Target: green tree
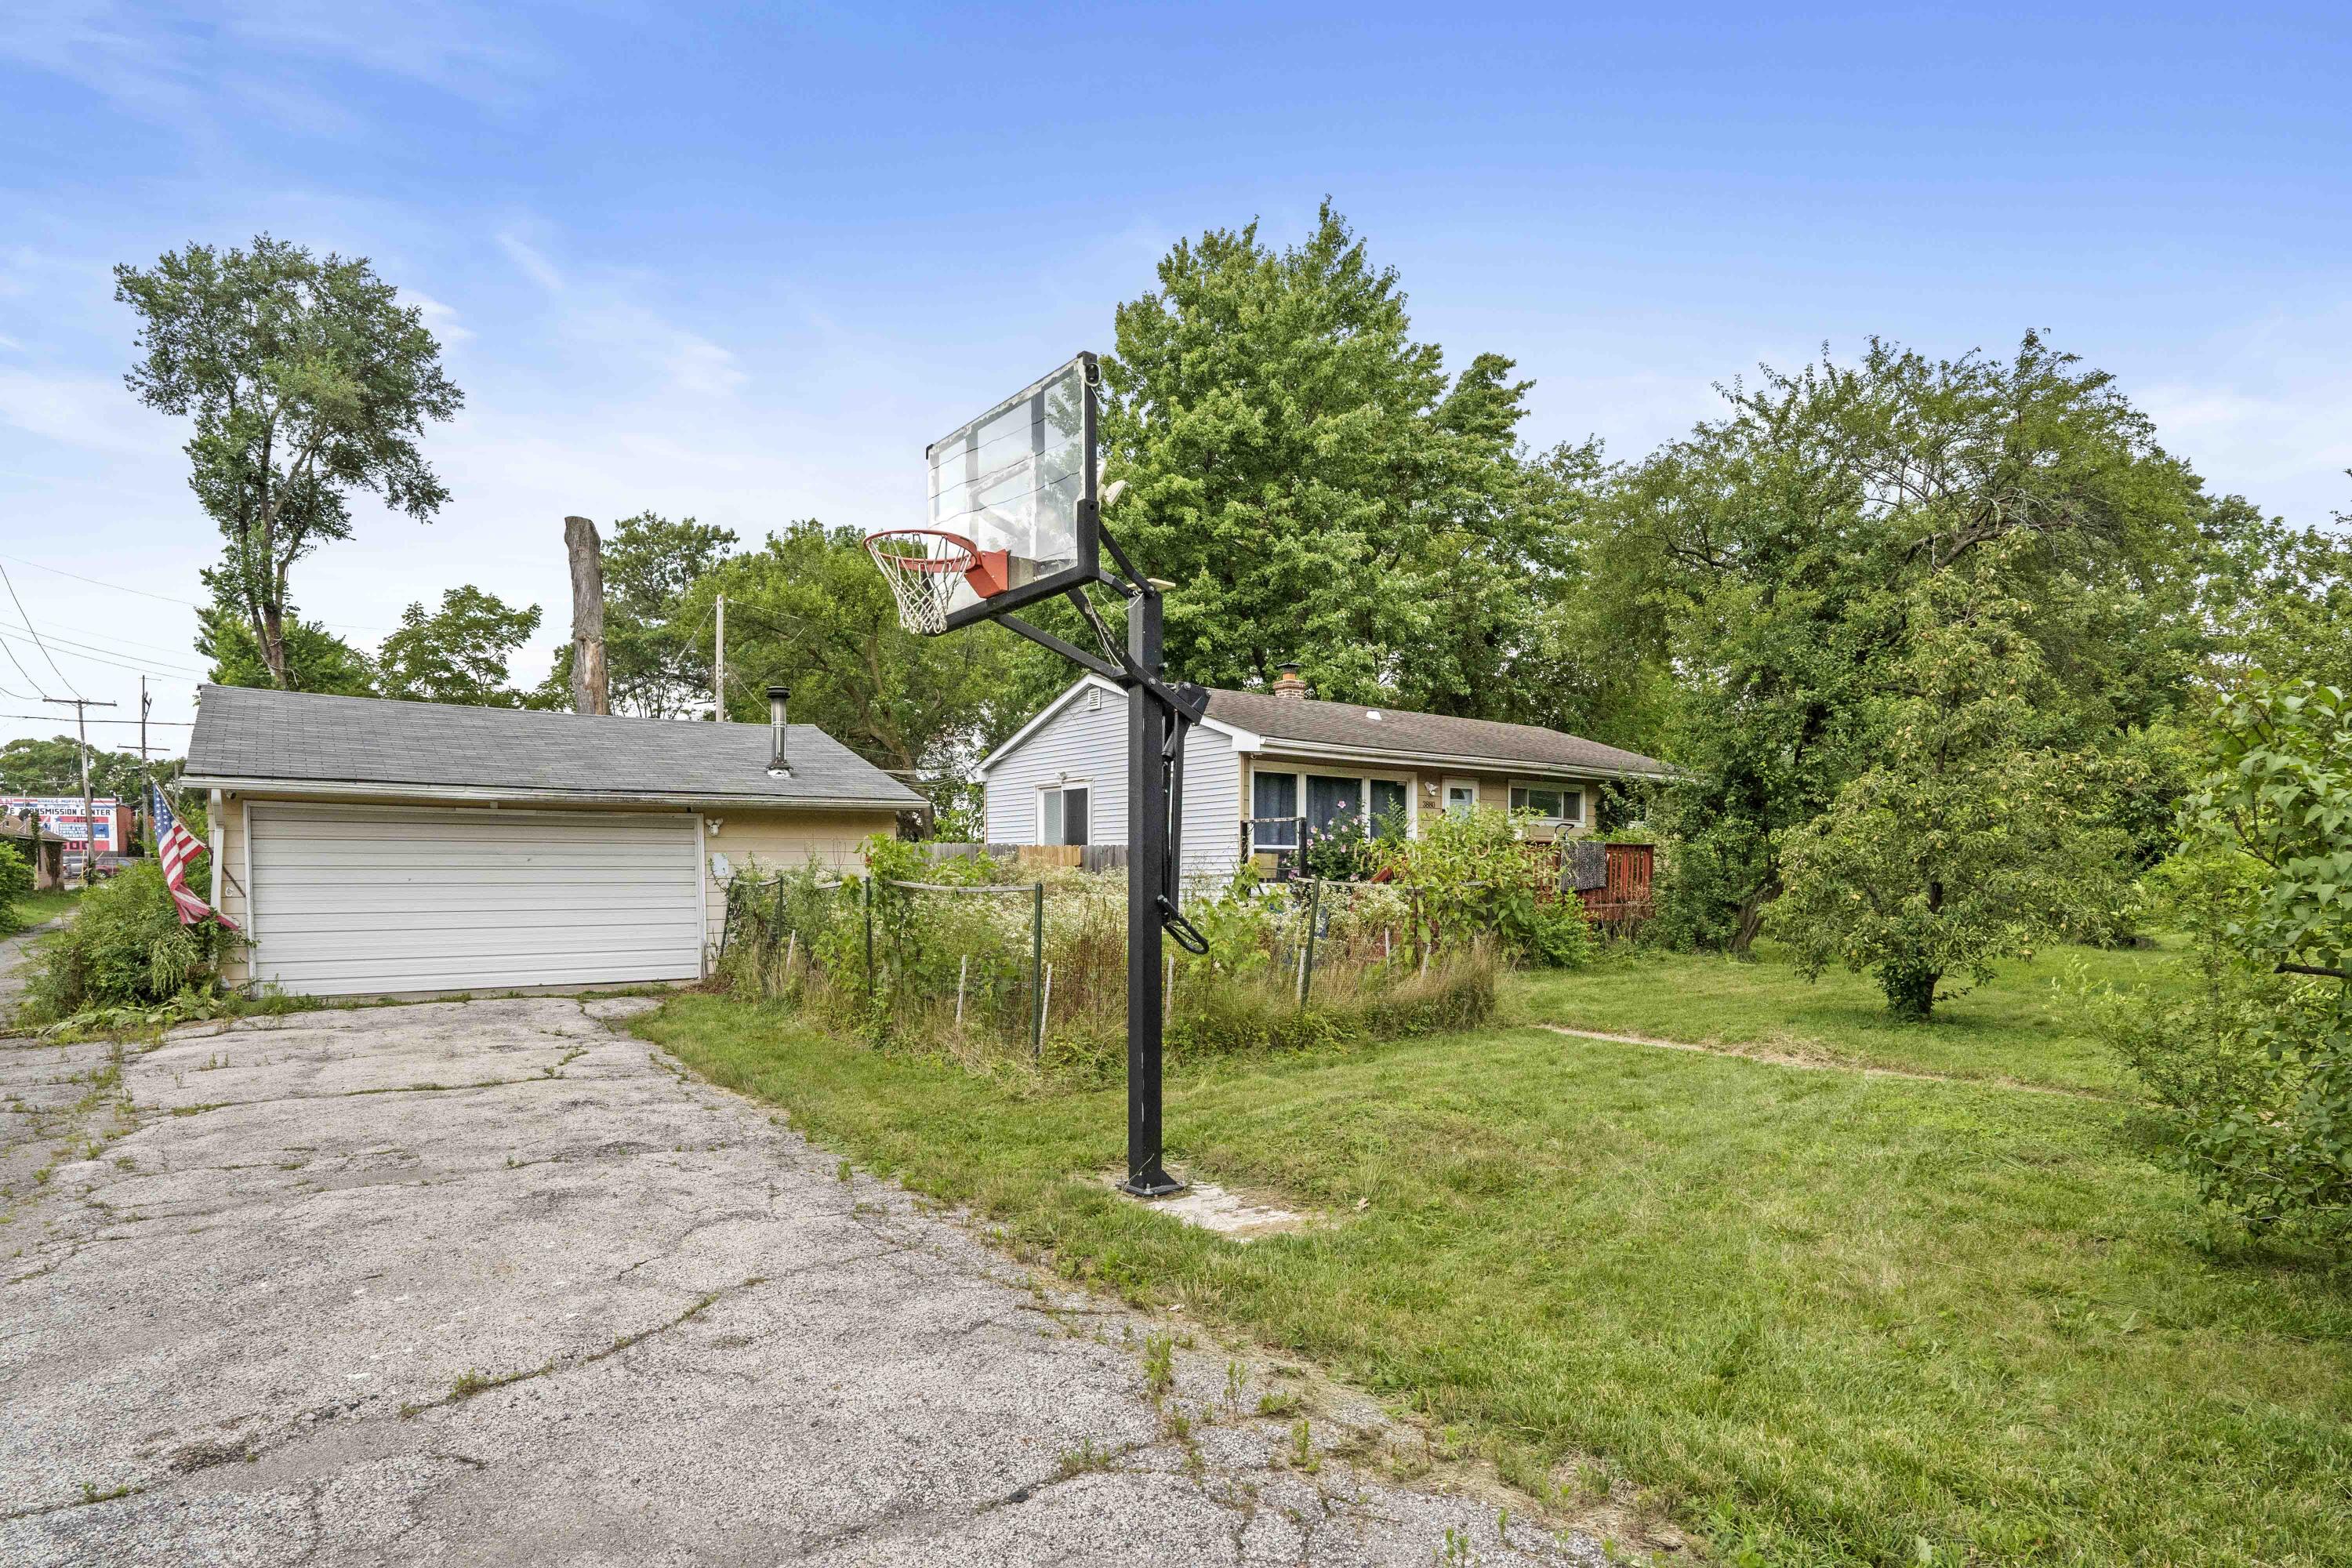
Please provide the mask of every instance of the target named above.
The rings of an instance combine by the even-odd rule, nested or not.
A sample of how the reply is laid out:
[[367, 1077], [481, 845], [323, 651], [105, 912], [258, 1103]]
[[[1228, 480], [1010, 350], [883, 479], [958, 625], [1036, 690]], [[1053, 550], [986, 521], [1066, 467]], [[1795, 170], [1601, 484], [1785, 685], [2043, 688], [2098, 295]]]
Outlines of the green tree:
[[2337, 686], [2253, 675], [2219, 702], [2208, 731], [2203, 777], [2184, 811], [2181, 853], [2148, 880], [2195, 942], [2189, 986], [2104, 999], [2096, 1012], [2109, 1037], [2161, 1105], [2176, 1152], [2210, 1197], [2256, 1227], [2303, 1221], [2339, 1234], [2352, 1223], [2352, 698]]
[[537, 605], [512, 608], [493, 595], [468, 584], [446, 590], [437, 610], [428, 613], [422, 602], [413, 603], [403, 612], [400, 627], [386, 637], [379, 651], [377, 665], [381, 695], [400, 700], [512, 708], [540, 706], [540, 698], [513, 689], [506, 683], [511, 657], [537, 630], [542, 616]]
[[[601, 545], [606, 604], [606, 660], [609, 690], [614, 711], [667, 718], [698, 710], [709, 702], [713, 648], [709, 598], [697, 598], [688, 611], [689, 593], [727, 559], [739, 536], [729, 529], [698, 523], [692, 516], [673, 521], [649, 510], [619, 521]], [[539, 695], [551, 706], [568, 704], [572, 654], [568, 643], [556, 656], [555, 666]]]
[[302, 620], [291, 605], [286, 607], [282, 626], [283, 672], [274, 675], [265, 659], [260, 642], [241, 609], [218, 601], [199, 613], [199, 631], [194, 646], [210, 663], [209, 681], [221, 686], [277, 687], [293, 690], [350, 696], [376, 695], [374, 664], [368, 655], [314, 621]]
[[415, 307], [403, 307], [364, 258], [314, 258], [309, 249], [261, 235], [248, 250], [194, 244], [163, 256], [152, 269], [117, 266], [115, 298], [138, 312], [142, 358], [125, 383], [150, 407], [194, 420], [191, 487], [228, 542], [226, 561], [213, 587], [246, 621], [274, 685], [289, 687], [288, 584], [291, 566], [325, 542], [350, 537], [348, 493], [363, 489], [422, 522], [433, 518], [447, 494], [418, 449], [425, 424], [453, 416], [463, 396], [441, 372], [438, 345]]
[[[47, 796], [75, 795], [80, 793], [80, 742], [61, 734], [48, 741], [23, 737], [0, 747], [0, 793]], [[92, 794], [135, 801], [139, 797], [142, 778], [141, 760], [135, 752], [89, 747]]]
[[929, 638], [902, 629], [888, 588], [866, 555], [860, 532], [803, 521], [769, 536], [761, 549], [731, 558], [695, 584], [685, 602], [698, 624], [721, 590], [728, 598], [730, 718], [763, 722], [767, 683], [790, 685], [793, 721], [814, 723], [865, 758], [916, 784], [948, 793], [978, 757], [977, 747], [1006, 701], [1009, 635], [987, 626], [959, 636]]
[[2112, 915], [2121, 842], [2097, 826], [2095, 805], [2108, 784], [2100, 758], [2048, 743], [2063, 727], [2050, 719], [2053, 684], [2024, 625], [2030, 607], [2005, 595], [1996, 556], [1987, 555], [1970, 569], [1935, 575], [1910, 597], [1906, 652], [1892, 692], [1869, 703], [1868, 722], [1881, 738], [1873, 763], [1843, 785], [1822, 815], [1789, 833], [1780, 850], [1787, 889], [1766, 920], [1810, 977], [1833, 963], [1875, 977], [1897, 1016], [1927, 1020], [1948, 976], [1990, 979], [1993, 959], [2025, 956], [2051, 940], [2098, 931]]
[[1999, 544], [1999, 572], [2042, 668], [2065, 750], [2106, 745], [2175, 711], [2189, 693], [2205, 646], [2187, 568], [2212, 506], [2193, 474], [2157, 446], [2152, 426], [2111, 382], [2029, 333], [2014, 355], [1937, 361], [1875, 339], [1857, 364], [1822, 363], [1725, 389], [1729, 412], [1621, 475], [1585, 542], [1593, 591], [1616, 602], [1602, 618], [1634, 630], [1636, 652], [1654, 650], [1681, 676], [1675, 723], [1657, 749], [1685, 770], [1653, 819], [1679, 840], [1666, 885], [1667, 929], [1684, 940], [1745, 950], [1784, 879], [1779, 846], [1826, 810], [1848, 781], [1882, 760], [1872, 705], [1906, 665], [1915, 590]]
[[1483, 353], [1449, 382], [1437, 347], [1414, 341], [1395, 271], [1377, 266], [1328, 202], [1303, 243], [1279, 252], [1261, 241], [1256, 224], [1179, 243], [1158, 266], [1158, 289], [1118, 308], [1103, 424], [1107, 472], [1129, 487], [1106, 519], [1144, 570], [1176, 583], [1166, 606], [1169, 665], [1185, 678], [1220, 686], [1266, 685], [1280, 663], [1296, 658], [1321, 695], [1480, 716], [1518, 717], [1517, 668], [1540, 650], [1542, 610], [1570, 586], [1562, 525], [1598, 474], [1598, 450], [1576, 447], [1530, 459], [1517, 442], [1528, 382], [1514, 379], [1509, 359]]

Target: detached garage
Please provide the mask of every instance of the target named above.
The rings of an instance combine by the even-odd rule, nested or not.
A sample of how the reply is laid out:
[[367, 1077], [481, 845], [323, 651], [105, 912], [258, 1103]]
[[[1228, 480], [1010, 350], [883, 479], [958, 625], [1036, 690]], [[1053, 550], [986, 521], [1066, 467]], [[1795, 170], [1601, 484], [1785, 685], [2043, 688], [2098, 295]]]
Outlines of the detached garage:
[[726, 880], [742, 870], [854, 864], [859, 842], [923, 800], [814, 727], [704, 723], [446, 706], [208, 686], [203, 689], [184, 784], [205, 794], [213, 826], [213, 902], [248, 933], [242, 979], [306, 994], [401, 994], [694, 980], [701, 975], [723, 916]]

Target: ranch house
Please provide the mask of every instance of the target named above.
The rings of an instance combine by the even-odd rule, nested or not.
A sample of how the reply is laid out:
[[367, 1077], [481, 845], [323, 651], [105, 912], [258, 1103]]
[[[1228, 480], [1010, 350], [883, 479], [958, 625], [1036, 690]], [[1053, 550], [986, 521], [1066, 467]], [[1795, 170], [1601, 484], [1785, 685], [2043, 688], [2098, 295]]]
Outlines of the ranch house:
[[[1598, 785], [1621, 779], [1664, 779], [1669, 770], [1653, 758], [1544, 728], [1313, 700], [1293, 667], [1266, 691], [1213, 690], [1205, 721], [1187, 740], [1181, 798], [1185, 878], [1230, 877], [1244, 854], [1296, 847], [1301, 832], [1364, 831], [1392, 821], [1414, 836], [1426, 815], [1489, 807], [1538, 813], [1539, 833], [1565, 837], [1591, 831]], [[987, 840], [994, 845], [1124, 845], [1127, 832], [1127, 698], [1112, 682], [1089, 674], [1077, 681], [982, 762]]]

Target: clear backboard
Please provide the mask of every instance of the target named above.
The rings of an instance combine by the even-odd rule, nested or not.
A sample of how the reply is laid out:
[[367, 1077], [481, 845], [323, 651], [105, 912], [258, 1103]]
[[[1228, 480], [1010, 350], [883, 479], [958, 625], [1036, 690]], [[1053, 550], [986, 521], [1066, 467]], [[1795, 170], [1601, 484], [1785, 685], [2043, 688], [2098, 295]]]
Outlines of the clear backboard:
[[950, 629], [1000, 615], [1097, 578], [1099, 538], [1097, 486], [1097, 388], [1099, 374], [1095, 354], [1084, 352], [927, 447], [929, 510], [926, 529], [895, 549], [926, 549], [933, 557], [947, 556], [961, 568], [939, 584], [945, 597], [944, 627]]

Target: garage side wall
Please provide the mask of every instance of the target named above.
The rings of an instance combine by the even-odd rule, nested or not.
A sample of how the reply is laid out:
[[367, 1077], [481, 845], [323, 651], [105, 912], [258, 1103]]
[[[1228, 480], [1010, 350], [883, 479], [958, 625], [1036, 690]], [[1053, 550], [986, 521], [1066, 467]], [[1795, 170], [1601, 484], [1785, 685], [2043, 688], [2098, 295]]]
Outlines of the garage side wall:
[[897, 814], [887, 812], [765, 811], [729, 809], [705, 812], [704, 851], [706, 952], [715, 952], [724, 924], [726, 889], [709, 863], [711, 855], [724, 855], [733, 874], [772, 875], [814, 863], [833, 873], [862, 868], [861, 843], [873, 834], [896, 834]]

